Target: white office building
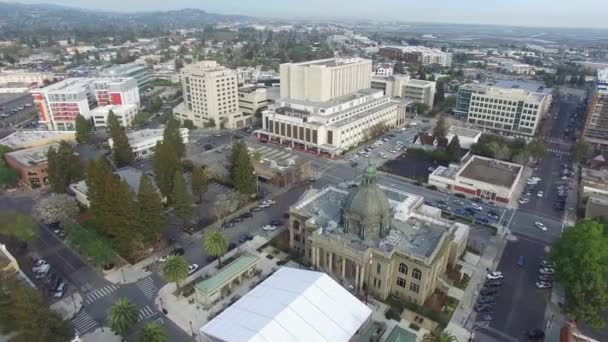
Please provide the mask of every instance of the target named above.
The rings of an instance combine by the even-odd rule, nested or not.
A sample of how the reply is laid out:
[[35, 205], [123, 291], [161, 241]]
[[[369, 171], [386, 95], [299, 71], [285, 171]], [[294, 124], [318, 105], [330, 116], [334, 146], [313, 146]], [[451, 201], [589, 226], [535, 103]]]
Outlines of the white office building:
[[119, 78], [123, 78], [130, 77], [135, 78], [137, 82], [137, 86], [142, 89], [151, 81], [148, 65], [141, 65], [134, 63], [129, 63], [127, 64], [122, 64], [113, 66], [108, 68], [101, 71], [100, 76], [104, 77]]
[[[164, 129], [144, 129], [142, 130], [134, 131], [127, 133], [127, 137], [136, 159], [139, 159], [151, 157], [155, 153], [156, 144], [163, 141], [163, 133]], [[180, 128], [180, 135], [184, 144], [188, 143], [189, 133], [188, 128]], [[113, 141], [111, 137], [108, 141], [111, 148], [113, 147]]]
[[406, 75], [393, 75], [388, 77], [376, 76], [372, 77], [371, 87], [375, 89], [379, 89], [383, 90], [385, 95], [403, 99], [413, 102], [427, 104], [429, 108], [433, 108], [435, 94], [436, 92], [436, 82], [423, 80], [413, 79]]
[[31, 72], [23, 70], [3, 70], [0, 74], [0, 83], [15, 83], [34, 84], [38, 86], [43, 86], [45, 81], [52, 81], [54, 78], [54, 73], [50, 72]]
[[202, 61], [185, 66], [181, 71], [181, 79], [184, 99], [183, 106], [175, 110], [177, 116], [181, 121], [191, 120], [196, 127], [217, 128], [232, 128], [237, 127], [237, 122], [244, 121], [238, 109], [238, 80], [236, 71], [224, 67], [213, 61]]
[[256, 131], [259, 139], [268, 140], [303, 150], [310, 150], [333, 157], [370, 138], [375, 127], [394, 127], [405, 123], [407, 104], [412, 102], [401, 99], [393, 99], [381, 90], [369, 88], [372, 71], [370, 61], [358, 59], [351, 60], [327, 59], [323, 60], [281, 66], [281, 94], [292, 95], [296, 97], [281, 97], [263, 115], [263, 129]]
[[125, 127], [129, 127], [132, 123], [133, 119], [138, 112], [138, 109], [136, 105], [107, 105], [105, 106], [97, 107], [91, 111], [91, 116], [93, 119], [94, 126], [98, 128], [101, 127], [107, 127], [107, 118], [111, 110], [117, 118], [121, 126]]

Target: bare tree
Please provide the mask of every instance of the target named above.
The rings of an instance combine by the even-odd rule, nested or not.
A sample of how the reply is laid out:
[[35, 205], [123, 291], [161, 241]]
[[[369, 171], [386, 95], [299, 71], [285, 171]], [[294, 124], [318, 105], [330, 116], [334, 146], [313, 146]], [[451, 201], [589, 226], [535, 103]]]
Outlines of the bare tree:
[[51, 195], [40, 200], [33, 209], [33, 216], [42, 222], [47, 224], [55, 222], [59, 222], [63, 225], [73, 222], [77, 217], [79, 210], [78, 206], [74, 197], [66, 194], [51, 194]]

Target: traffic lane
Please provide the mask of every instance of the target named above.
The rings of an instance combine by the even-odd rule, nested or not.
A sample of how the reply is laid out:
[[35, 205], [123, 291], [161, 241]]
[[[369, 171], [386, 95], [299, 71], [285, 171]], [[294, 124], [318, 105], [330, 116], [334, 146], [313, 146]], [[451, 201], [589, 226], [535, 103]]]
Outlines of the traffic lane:
[[[541, 216], [537, 213], [532, 211], [527, 211], [520, 208], [519, 210], [515, 211], [508, 227], [510, 231], [533, 237], [547, 243], [552, 243], [561, 235], [562, 229], [562, 221], [551, 217]], [[547, 227], [547, 231], [540, 230], [535, 224], [537, 222], [541, 222]]]
[[[500, 289], [494, 308], [495, 312], [490, 326], [520, 340], [525, 332], [529, 330], [543, 328], [545, 309], [550, 296], [550, 290], [540, 290], [535, 288], [538, 272], [538, 266], [541, 260], [547, 257], [546, 243], [516, 234], [517, 240], [509, 242], [504, 251], [497, 269], [504, 273], [503, 285]], [[524, 257], [524, 266], [520, 268], [517, 264], [519, 256]]]

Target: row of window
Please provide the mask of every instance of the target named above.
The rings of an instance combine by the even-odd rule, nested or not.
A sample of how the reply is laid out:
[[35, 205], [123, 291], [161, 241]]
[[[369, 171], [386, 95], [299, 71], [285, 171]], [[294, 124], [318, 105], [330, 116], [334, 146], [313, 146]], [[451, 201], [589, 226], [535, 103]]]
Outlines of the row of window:
[[[422, 272], [418, 269], [416, 268], [412, 270], [412, 276], [414, 279], [421, 280]], [[400, 263], [399, 266], [399, 272], [405, 275], [409, 274], [408, 273], [408, 266], [404, 263]]]
[[[419, 293], [419, 290], [420, 288], [418, 284], [411, 282], [410, 283], [410, 288], [409, 286], [410, 291], [414, 292], [415, 293]], [[406, 288], [406, 279], [399, 277], [397, 277], [397, 284], [399, 287]]]

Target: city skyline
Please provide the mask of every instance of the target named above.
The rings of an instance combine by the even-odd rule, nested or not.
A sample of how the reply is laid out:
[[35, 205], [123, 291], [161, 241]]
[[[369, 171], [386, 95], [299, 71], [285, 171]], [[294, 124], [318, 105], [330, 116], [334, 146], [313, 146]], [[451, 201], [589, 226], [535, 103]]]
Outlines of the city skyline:
[[[480, 0], [470, 0], [455, 2], [444, 0], [435, 1], [433, 7], [421, 2], [392, 0], [362, 1], [354, 4], [345, 0], [334, 0], [330, 2], [317, 0], [312, 0], [302, 3], [268, 0], [252, 3], [242, 0], [231, 0], [219, 2], [211, 1], [178, 0], [170, 3], [157, 0], [135, 0], [127, 2], [114, 0], [109, 0], [102, 3], [85, 3], [75, 0], [22, 0], [21, 3], [30, 4], [46, 3], [85, 9], [126, 12], [175, 10], [187, 8], [195, 8], [214, 13], [227, 14], [236, 14], [270, 18], [313, 18], [324, 19], [339, 18], [346, 19], [397, 20], [407, 22], [449, 23], [460, 24], [501, 25], [533, 27], [596, 28], [608, 28], [602, 17], [604, 12], [601, 8], [608, 9], [606, 3], [599, 0], [584, 0], [585, 5], [581, 6], [581, 2], [538, 0], [531, 1], [515, 0], [507, 3], [501, 2], [494, 3], [490, 6]], [[394, 11], [399, 8], [403, 8], [403, 11]]]

